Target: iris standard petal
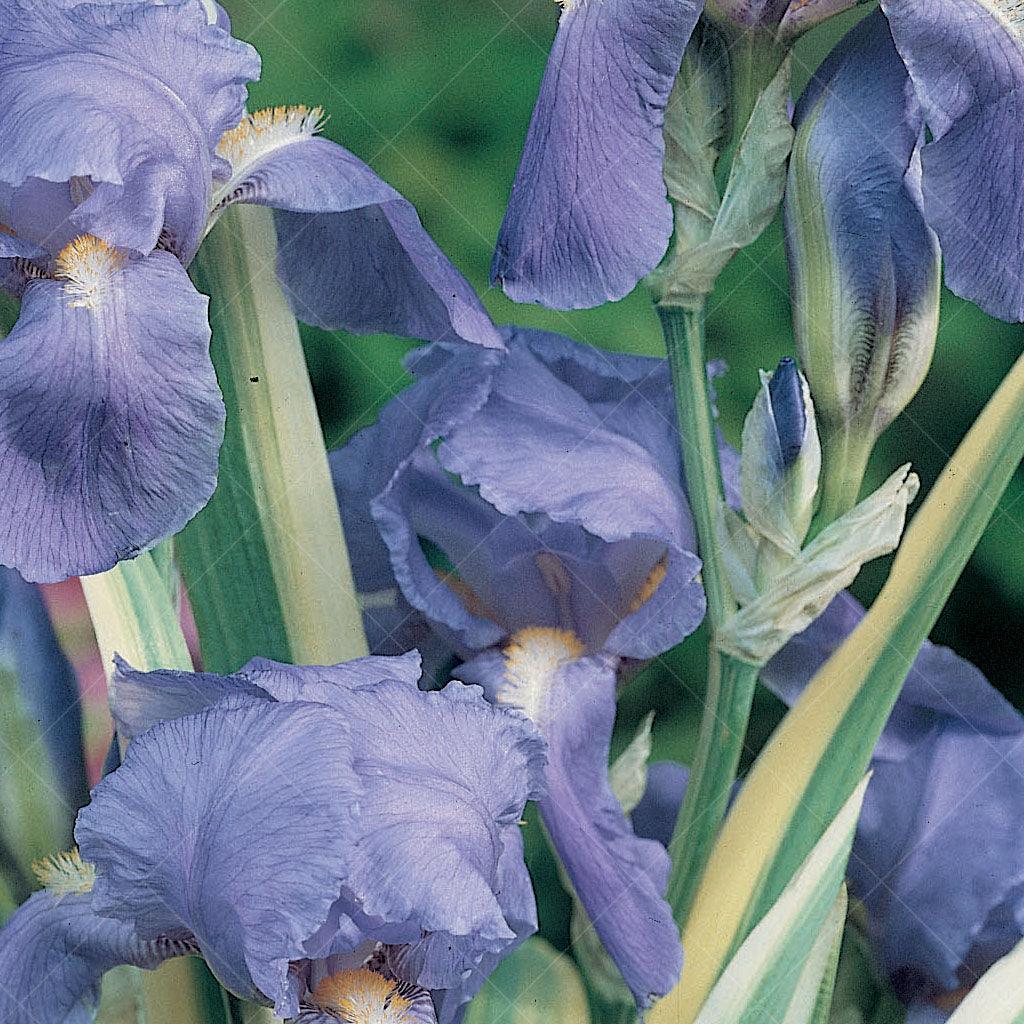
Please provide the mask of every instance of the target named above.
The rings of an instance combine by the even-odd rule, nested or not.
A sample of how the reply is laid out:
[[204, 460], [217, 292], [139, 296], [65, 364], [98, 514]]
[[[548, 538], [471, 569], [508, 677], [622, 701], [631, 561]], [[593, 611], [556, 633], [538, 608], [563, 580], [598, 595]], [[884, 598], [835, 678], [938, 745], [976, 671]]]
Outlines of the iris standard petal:
[[247, 118], [222, 141], [219, 152], [232, 164], [232, 176], [214, 196], [215, 207], [243, 201], [275, 208], [278, 239], [278, 274], [300, 319], [328, 330], [344, 329], [357, 333], [388, 333], [434, 341], [460, 339], [493, 348], [501, 348], [501, 339], [472, 288], [425, 232], [412, 205], [353, 154], [316, 134], [324, 112], [318, 108], [294, 107], [264, 111]]
[[457, 987], [486, 954], [498, 955], [520, 939], [515, 929], [532, 899], [530, 884], [517, 844], [519, 823], [526, 802], [543, 791], [544, 744], [537, 732], [521, 715], [488, 705], [478, 690], [454, 682], [438, 693], [424, 693], [395, 680], [347, 693], [342, 703], [354, 744], [354, 767], [363, 783], [357, 856], [349, 881], [354, 906], [367, 922], [379, 921], [386, 941], [388, 925], [413, 925], [418, 939], [405, 958], [416, 967], [409, 980], [431, 990]]
[[[853, 892], [866, 903], [883, 964], [907, 998], [953, 989], [975, 978], [1024, 934], [1024, 797], [1019, 781], [1024, 773], [1024, 718], [995, 691], [976, 668], [946, 649], [924, 643], [872, 758], [873, 777], [868, 789], [849, 868]], [[822, 616], [765, 667], [760, 678], [784, 700], [793, 702], [819, 666], [832, 654], [864, 615], [860, 605], [842, 593]]]
[[565, 5], [526, 139], [492, 265], [492, 277], [514, 299], [565, 309], [594, 306], [624, 296], [663, 258], [673, 227], [664, 178], [664, 114], [684, 50], [704, 4], [698, 0], [580, 0]]
[[26, 710], [38, 724], [40, 737], [47, 753], [67, 824], [66, 844], [70, 844], [72, 823], [79, 808], [87, 803], [89, 794], [82, 734], [82, 712], [75, 672], [59, 645], [39, 588], [25, 582], [15, 570], [0, 568], [0, 659], [6, 653], [13, 660]]
[[165, 959], [190, 951], [187, 943], [166, 938], [149, 942], [142, 941], [130, 925], [97, 915], [89, 893], [56, 896], [47, 890], [33, 894], [14, 914], [0, 932], [0, 1017], [4, 1024], [90, 1024], [94, 1020], [102, 974], [116, 966], [128, 964], [152, 969]]
[[802, 364], [819, 407], [848, 422], [862, 423], [858, 430], [880, 432], [897, 416], [918, 388], [931, 360], [938, 314], [939, 259], [937, 242], [922, 213], [918, 156], [923, 120], [884, 17], [877, 11], [853, 28], [819, 68], [797, 105], [794, 120], [798, 135], [791, 160], [785, 207], [786, 235], [797, 337]]
[[615, 667], [612, 659], [587, 657], [563, 665], [553, 681], [542, 729], [549, 745], [548, 793], [538, 805], [554, 846], [593, 927], [641, 1007], [646, 1007], [676, 984], [682, 965], [682, 951], [672, 912], [664, 897], [670, 865], [666, 850], [657, 842], [636, 837], [607, 781], [609, 748], [615, 712]]
[[98, 911], [133, 923], [144, 938], [181, 928], [194, 936], [211, 969], [228, 988], [245, 998], [274, 1002], [279, 1016], [293, 1016], [297, 1009], [286, 981], [288, 961], [304, 956], [303, 942], [322, 924], [348, 873], [360, 786], [352, 772], [348, 728], [343, 716], [321, 705], [279, 705], [264, 701], [216, 708], [155, 726], [130, 744], [123, 766], [97, 785], [92, 803], [80, 813], [76, 834], [83, 856], [97, 867], [94, 895]]
[[63, 252], [58, 261], [60, 280], [32, 280], [24, 294], [19, 321], [0, 347], [0, 475], [6, 483], [0, 495], [0, 563], [14, 566], [29, 580], [50, 581], [102, 571], [176, 532], [205, 504], [215, 488], [218, 452], [223, 433], [224, 408], [208, 352], [210, 335], [206, 314], [207, 300], [196, 292], [177, 259], [165, 252], [130, 261], [94, 238], [83, 238]]
[[1018, 186], [1024, 143], [1019, 97], [1024, 89], [1024, 18], [1017, 0], [936, 0], [924, 6], [911, 0], [883, 0], [882, 6], [933, 136], [922, 152], [925, 216], [939, 237], [946, 265], [946, 282], [952, 290], [1003, 320], [1024, 320], [1024, 196]]
[[110, 707], [120, 735], [127, 740], [133, 740], [160, 722], [198, 713], [228, 698], [269, 699], [269, 694], [240, 676], [221, 676], [210, 673], [196, 673], [176, 670], [138, 671], [116, 656], [110, 696]]
[[92, 190], [72, 215], [78, 230], [98, 234], [111, 244], [144, 252], [152, 250], [165, 227], [174, 250], [190, 255], [198, 244], [207, 214], [216, 141], [242, 115], [246, 80], [259, 77], [259, 59], [253, 49], [207, 22], [204, 6], [189, 0], [165, 4], [86, 4], [69, 8], [17, 0], [4, 0], [0, 27], [0, 133], [6, 142], [0, 158], [0, 180], [17, 186], [31, 176], [61, 183], [80, 178]]
[[571, 523], [608, 542], [643, 541], [638, 557], [648, 559], [643, 572], [651, 575], [652, 587], [640, 590], [635, 608], [621, 608], [622, 617], [605, 644], [617, 654], [648, 658], [672, 646], [695, 629], [704, 615], [704, 593], [696, 577], [701, 563], [693, 552], [693, 522], [677, 476], [667, 475], [659, 457], [617, 429], [614, 416], [594, 406], [547, 368], [523, 344], [512, 337], [509, 355], [501, 360], [488, 401], [472, 417], [449, 432], [437, 453], [441, 463], [506, 516], [541, 512], [557, 523]]

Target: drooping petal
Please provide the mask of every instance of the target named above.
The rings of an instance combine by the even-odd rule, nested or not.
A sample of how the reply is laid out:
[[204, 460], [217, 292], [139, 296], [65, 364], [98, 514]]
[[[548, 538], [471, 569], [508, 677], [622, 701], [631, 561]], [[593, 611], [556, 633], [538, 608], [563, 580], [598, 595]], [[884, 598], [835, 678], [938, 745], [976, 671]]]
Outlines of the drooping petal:
[[794, 118], [797, 135], [790, 163], [785, 209], [786, 235], [798, 351], [824, 431], [834, 423], [860, 435], [876, 436], [892, 422], [917, 391], [931, 361], [938, 323], [939, 255], [937, 243], [921, 212], [919, 153], [923, 121], [884, 17], [876, 11], [855, 27], [819, 68], [797, 106]]
[[980, 305], [986, 312], [1006, 320], [1024, 320], [1024, 196], [1018, 186], [1024, 141], [1018, 98], [1024, 87], [1024, 14], [1016, 0], [938, 0], [925, 6], [910, 0], [883, 0], [882, 6], [933, 136], [922, 152], [925, 218], [939, 236], [946, 265], [946, 282], [954, 292]]
[[665, 108], [687, 43], [703, 6], [701, 0], [581, 0], [565, 6], [535, 108], [492, 264], [492, 277], [516, 301], [532, 301], [563, 309], [593, 306], [625, 295], [663, 258], [673, 227], [663, 174], [665, 148], [662, 132]]
[[165, 938], [149, 942], [141, 940], [130, 925], [97, 915], [90, 894], [69, 894], [58, 897], [48, 891], [34, 893], [14, 914], [0, 932], [0, 1019], [7, 1024], [90, 1024], [94, 1020], [103, 973], [124, 963], [152, 969], [168, 958], [190, 951], [187, 942]]
[[[906, 997], [929, 996], [973, 981], [1024, 934], [1024, 794], [1020, 782], [1024, 768], [1024, 718], [993, 689], [978, 670], [946, 649], [924, 643], [872, 759], [873, 777], [867, 793], [849, 868], [853, 892], [866, 903], [883, 964]], [[864, 612], [849, 595], [840, 595], [820, 618], [765, 667], [760, 678], [785, 700], [793, 702], [816, 671], [858, 623]]]
[[62, 280], [33, 280], [25, 291], [19, 319], [11, 334], [0, 343], [0, 461], [0, 563], [15, 566], [28, 580], [49, 581], [105, 570], [180, 529], [204, 505], [214, 490], [225, 412], [208, 352], [210, 332], [206, 316], [207, 300], [197, 293], [176, 258], [160, 251], [143, 259], [127, 260], [95, 239], [85, 238], [63, 252], [60, 263]]
[[82, 713], [76, 676], [72, 667], [59, 645], [39, 589], [27, 583], [13, 570], [0, 568], [0, 660], [7, 654], [13, 662], [27, 711], [38, 724], [40, 738], [48, 756], [52, 780], [61, 804], [67, 832], [64, 843], [69, 846], [75, 813], [89, 800], [82, 732]]
[[349, 871], [360, 786], [352, 771], [349, 732], [344, 716], [321, 705], [248, 702], [158, 724], [131, 743], [123, 765], [95, 788], [93, 801], [80, 815], [76, 834], [84, 857], [97, 866], [94, 903], [103, 914], [133, 923], [144, 938], [183, 928], [194, 936], [211, 969], [228, 988], [245, 998], [275, 1002], [279, 1016], [293, 1016], [297, 1008], [286, 980], [288, 961], [305, 956], [303, 943], [322, 924]]
[[[700, 563], [694, 552], [693, 523], [677, 473], [669, 474], [661, 460], [661, 446], [652, 451], [618, 428], [618, 417], [571, 386], [578, 375], [587, 378], [579, 364], [556, 365], [565, 379], [539, 361], [519, 334], [510, 337], [510, 351], [496, 372], [490, 398], [472, 417], [449, 432], [437, 453], [442, 465], [469, 485], [478, 486], [480, 495], [505, 516], [542, 513], [558, 524], [571, 524], [608, 543], [608, 560], [633, 574], [634, 588], [628, 593], [592, 595], [621, 618], [604, 643], [614, 653], [643, 658], [659, 654], [689, 634], [704, 617], [704, 595], [697, 578]], [[561, 623], [583, 637], [580, 623]], [[666, 428], [662, 423], [654, 434], [660, 439]]]
[[460, 339], [492, 348], [501, 348], [501, 339], [470, 285], [425, 232], [412, 205], [348, 150], [315, 135], [324, 112], [318, 108], [294, 107], [264, 111], [247, 118], [223, 140], [219, 151], [232, 164], [232, 175], [213, 198], [216, 207], [237, 201], [275, 207], [278, 238], [278, 273], [300, 320], [331, 330], [345, 329], [359, 334], [384, 332], [433, 341]]
[[602, 942], [641, 1007], [645, 1007], [670, 990], [678, 980], [682, 964], [682, 950], [670, 907], [664, 898], [669, 868], [668, 854], [659, 843], [635, 836], [608, 782], [609, 747], [615, 711], [615, 668], [610, 658], [583, 658], [561, 666], [553, 680], [541, 726], [549, 745], [548, 794], [538, 805], [554, 846], [579, 899]]
[[242, 115], [246, 80], [259, 77], [259, 60], [253, 49], [207, 21], [204, 6], [191, 0], [159, 5], [134, 3], [84, 4], [69, 8], [20, 0], [4, 0], [0, 12], [0, 135], [6, 141], [0, 159], [0, 180], [17, 186], [31, 176], [61, 183], [77, 178], [95, 188], [72, 214], [77, 229], [99, 235], [114, 245], [149, 253], [166, 225], [176, 251], [191, 258], [205, 224], [216, 141]]

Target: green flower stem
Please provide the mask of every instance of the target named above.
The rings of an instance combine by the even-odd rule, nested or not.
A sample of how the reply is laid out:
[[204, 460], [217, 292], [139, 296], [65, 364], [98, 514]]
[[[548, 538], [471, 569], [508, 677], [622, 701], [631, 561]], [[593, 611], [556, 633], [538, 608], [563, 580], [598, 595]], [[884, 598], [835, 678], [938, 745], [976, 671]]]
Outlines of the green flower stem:
[[714, 418], [709, 395], [704, 348], [704, 311], [702, 305], [691, 308], [659, 307], [673, 381], [687, 491], [696, 526], [703, 565], [702, 577], [708, 604], [708, 686], [695, 756], [685, 797], [672, 840], [673, 861], [667, 896], [680, 926], [684, 925], [724, 816], [741, 755], [758, 673], [756, 668], [719, 652], [716, 633], [736, 610], [719, 551], [716, 526], [718, 510], [724, 498]]
[[271, 212], [254, 206], [226, 210], [203, 245], [191, 269], [198, 288], [211, 296], [212, 356], [227, 408], [226, 438], [221, 452], [219, 483], [212, 500], [178, 538], [177, 552], [199, 630], [205, 668], [214, 671], [233, 671], [255, 655], [293, 663], [330, 664], [368, 653], [339, 514], [296, 322], [275, 273], [276, 241]]
[[[165, 546], [125, 562], [102, 574], [81, 579], [109, 683], [115, 652], [141, 671], [168, 668], [192, 671], [193, 666], [179, 622], [176, 595], [176, 577]], [[191, 957], [168, 961], [155, 971], [137, 971], [137, 985], [145, 1004], [145, 1024], [221, 1024], [225, 1019], [225, 995], [202, 961]]]
[[861, 431], [852, 426], [840, 432], [822, 428], [821, 434], [822, 448], [822, 469], [817, 509], [809, 531], [808, 542], [826, 527], [852, 509], [857, 503], [875, 441], [874, 435], [867, 430]]
[[1022, 356], [968, 433], [908, 527], [885, 586], [860, 624], [815, 676], [758, 758], [721, 830], [683, 933], [688, 956], [679, 986], [651, 1014], [652, 1024], [690, 1024], [734, 950], [774, 901], [862, 775], [922, 642], [926, 639], [1024, 455], [1024, 360]]

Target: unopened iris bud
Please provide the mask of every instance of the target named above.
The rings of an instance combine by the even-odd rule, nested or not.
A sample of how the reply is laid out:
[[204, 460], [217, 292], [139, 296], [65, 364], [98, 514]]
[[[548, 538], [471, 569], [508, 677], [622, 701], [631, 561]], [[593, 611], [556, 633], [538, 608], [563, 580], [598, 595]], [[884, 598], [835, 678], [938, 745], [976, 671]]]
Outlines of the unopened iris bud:
[[868, 459], [877, 439], [916, 394], [932, 360], [938, 324], [940, 261], [937, 240], [922, 216], [919, 149], [923, 126], [919, 111], [906, 90], [906, 72], [892, 45], [884, 19], [869, 18], [854, 30], [820, 68], [798, 104], [795, 116], [797, 136], [790, 164], [786, 201], [786, 229], [797, 347], [817, 411], [824, 460], [820, 520], [823, 526], [855, 505]]
[[813, 404], [807, 383], [792, 359], [787, 357], [781, 360], [774, 374], [761, 373], [761, 388], [744, 425], [741, 466], [742, 499], [747, 522], [761, 535], [792, 557], [798, 554], [811, 523], [821, 462], [821, 454]]

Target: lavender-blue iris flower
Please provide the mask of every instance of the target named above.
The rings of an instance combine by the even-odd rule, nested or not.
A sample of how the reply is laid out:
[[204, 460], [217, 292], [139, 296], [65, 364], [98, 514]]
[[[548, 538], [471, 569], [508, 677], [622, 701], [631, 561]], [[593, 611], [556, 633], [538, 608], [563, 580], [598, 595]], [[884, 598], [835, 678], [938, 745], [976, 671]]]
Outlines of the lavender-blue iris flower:
[[[960, 988], [970, 985], [1024, 936], [1024, 718], [1008, 704], [975, 667], [944, 647], [924, 643], [872, 757], [872, 772], [849, 866], [850, 892], [867, 906], [870, 933], [881, 966], [911, 1008], [908, 1021], [944, 1021]], [[845, 592], [837, 597], [822, 616], [778, 654], [763, 671], [760, 680], [791, 705], [814, 674], [857, 625], [864, 610]], [[646, 794], [632, 814], [636, 833], [666, 843], [671, 837], [689, 777], [684, 766], [666, 762], [650, 765]]]
[[[904, 999], [926, 998], [970, 984], [1024, 935], [1024, 717], [1005, 701], [976, 668], [947, 649], [926, 643], [922, 648], [872, 758], [873, 771], [850, 863], [851, 891], [867, 905], [882, 964]], [[762, 672], [762, 680], [787, 702], [793, 702], [814, 673], [858, 623], [864, 612], [852, 598], [842, 593], [816, 622], [786, 647]]]
[[[49, 771], [39, 771], [39, 776], [53, 781], [54, 817], [67, 832], [64, 842], [69, 842], [75, 813], [89, 800], [82, 735], [82, 716], [77, 680], [73, 669], [59, 645], [39, 588], [24, 581], [15, 570], [0, 568], [0, 664], [8, 664], [17, 679], [19, 695], [25, 714], [38, 724], [40, 741], [49, 764]], [[29, 758], [35, 756], [32, 751], [14, 751], [9, 756]]]
[[366, 658], [335, 667], [294, 667], [257, 660], [232, 677], [175, 672], [140, 673], [119, 664], [114, 712], [123, 734], [132, 738], [123, 765], [99, 784], [75, 827], [79, 850], [43, 867], [47, 890], [31, 897], [0, 934], [0, 1019], [17, 1024], [87, 1020], [103, 972], [122, 962], [151, 967], [171, 955], [199, 953], [230, 991], [306, 1021], [419, 1024], [452, 1019], [501, 957], [536, 929], [535, 904], [523, 857], [519, 822], [526, 800], [540, 794], [544, 742], [521, 714], [489, 705], [477, 690], [454, 683], [438, 694], [418, 690], [419, 658], [415, 653], [399, 659]]
[[316, 135], [324, 117], [320, 108], [291, 107], [245, 115], [245, 82], [259, 76], [259, 58], [253, 49], [209, 21], [200, 0], [64, 5], [32, 0], [0, 0], [0, 286], [22, 300], [21, 316], [0, 350], [0, 563], [16, 566], [27, 578], [46, 581], [103, 570], [181, 528], [207, 501], [214, 488], [225, 411], [210, 360], [207, 304], [184, 272], [210, 226], [227, 206], [240, 201], [274, 207], [279, 240], [278, 273], [299, 317], [319, 326], [363, 332], [389, 331], [426, 339], [452, 338], [500, 348], [500, 341], [472, 291], [425, 233], [412, 207], [352, 154]]
[[649, 659], [681, 641], [704, 616], [692, 518], [682, 489], [667, 369], [660, 360], [607, 354], [544, 332], [508, 329], [506, 355], [431, 349], [412, 363], [418, 382], [386, 406], [378, 423], [332, 455], [332, 469], [375, 649], [419, 635], [423, 619], [465, 661], [455, 676], [482, 684], [493, 700], [521, 707], [538, 724], [549, 744], [548, 794], [540, 803], [541, 814], [567, 873], [597, 932], [641, 1006], [672, 988], [681, 967], [679, 937], [663, 895], [669, 866], [663, 849], [635, 838], [608, 784], [608, 754], [614, 715], [617, 671], [627, 659]]
[[[492, 273], [512, 298], [559, 308], [589, 307], [625, 295], [664, 255], [673, 226], [662, 177], [664, 109], [686, 44], [702, 5], [694, 2], [579, 0], [564, 11], [532, 120], [495, 255]], [[828, 101], [847, 136], [859, 129], [867, 152], [891, 144], [864, 97], [877, 95], [879, 73], [898, 90], [890, 102], [904, 106], [907, 127], [916, 136], [926, 124], [932, 136], [921, 148], [923, 217], [942, 245], [949, 288], [1001, 319], [1024, 321], [1024, 200], [1017, 185], [1024, 138], [1014, 102], [1024, 85], [1024, 23], [1016, 0], [882, 0], [881, 11], [868, 16], [877, 26], [872, 52], [856, 29], [837, 49], [832, 66], [857, 50], [858, 74], [847, 74]], [[715, 13], [754, 30], [771, 30], [784, 41], [853, 4], [853, 0], [816, 0], [787, 4], [778, 0], [715, 0]], [[921, 226], [914, 222], [897, 244], [907, 249], [918, 243]], [[889, 213], [868, 203], [855, 216], [886, 218]], [[901, 75], [886, 75], [894, 39]], [[905, 160], [895, 184], [899, 188], [908, 166]]]

